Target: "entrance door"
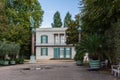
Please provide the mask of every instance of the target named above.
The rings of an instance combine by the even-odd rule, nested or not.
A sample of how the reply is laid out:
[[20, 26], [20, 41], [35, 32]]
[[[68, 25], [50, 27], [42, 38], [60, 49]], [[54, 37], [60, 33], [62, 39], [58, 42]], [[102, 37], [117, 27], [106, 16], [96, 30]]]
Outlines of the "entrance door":
[[54, 58], [60, 58], [60, 48], [54, 48]]

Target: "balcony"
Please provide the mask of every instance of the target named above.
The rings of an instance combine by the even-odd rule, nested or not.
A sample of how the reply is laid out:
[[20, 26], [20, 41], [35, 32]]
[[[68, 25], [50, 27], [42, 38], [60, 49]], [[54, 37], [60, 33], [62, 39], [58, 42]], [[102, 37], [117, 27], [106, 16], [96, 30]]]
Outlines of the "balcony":
[[61, 43], [57, 44], [51, 43], [44, 44], [46, 43], [36, 43], [36, 45], [34, 46], [39, 47], [68, 47], [66, 46], [72, 47], [74, 45], [70, 44], [64, 44], [66, 43], [62, 44], [63, 43], [59, 44]]

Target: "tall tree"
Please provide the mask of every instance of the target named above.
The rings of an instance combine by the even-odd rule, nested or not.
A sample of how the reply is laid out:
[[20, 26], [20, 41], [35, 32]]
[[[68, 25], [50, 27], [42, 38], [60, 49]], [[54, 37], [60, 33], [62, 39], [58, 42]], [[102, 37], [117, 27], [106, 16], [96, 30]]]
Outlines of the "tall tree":
[[78, 26], [75, 21], [71, 21], [71, 23], [67, 26], [69, 26], [66, 31], [66, 37], [67, 35], [66, 43], [69, 44], [73, 44], [73, 45], [77, 43], [78, 43]]
[[68, 11], [64, 19], [64, 27], [70, 27], [68, 26], [72, 20], [71, 17], [72, 17], [70, 13]]
[[68, 25], [66, 32], [67, 37], [66, 42], [68, 44], [74, 44], [78, 43], [79, 38], [79, 34], [81, 35], [81, 32], [80, 34], [78, 30], [79, 27], [81, 27], [81, 24], [79, 20], [80, 20], [80, 15], [78, 14], [76, 15], [75, 16], [75, 20], [71, 20], [71, 21]]
[[[120, 5], [118, 5], [120, 2], [120, 0], [103, 0], [105, 1], [97, 0], [82, 0], [84, 5], [82, 9], [82, 25], [83, 23], [82, 28], [82, 32], [88, 36], [93, 34], [97, 34], [103, 38], [103, 37], [107, 39], [102, 41], [104, 41], [102, 47], [106, 46], [107, 47], [106, 50], [108, 51], [103, 53], [109, 53], [106, 55], [110, 55], [112, 53], [113, 55], [114, 51], [115, 41], [113, 40], [110, 41], [110, 39], [113, 39], [113, 35], [115, 36], [116, 29], [114, 29], [116, 28], [112, 26], [116, 23], [117, 23], [120, 18]], [[113, 56], [107, 56], [107, 57], [109, 60], [110, 62], [110, 57], [113, 58]], [[113, 34], [111, 36], [111, 29], [112, 31]], [[113, 44], [111, 45], [108, 44]], [[102, 51], [104, 51], [103, 49]]]
[[58, 28], [62, 27], [62, 24], [60, 14], [58, 10], [54, 15], [53, 19], [53, 23], [51, 23], [52, 27], [54, 28]]
[[34, 26], [34, 28], [40, 27], [38, 26], [41, 24], [43, 15], [43, 10], [42, 10], [39, 2], [37, 1], [39, 0], [5, 0], [5, 10], [6, 16], [8, 16], [9, 21], [10, 25], [9, 29], [5, 32], [3, 34], [3, 38], [7, 38], [6, 39], [13, 42], [14, 41], [20, 44], [21, 46], [21, 53], [25, 53], [26, 56], [26, 53], [30, 53], [31, 37], [30, 22], [30, 16], [33, 17], [34, 21], [35, 21]]
[[2, 34], [4, 31], [5, 33], [8, 27], [9, 27], [9, 23], [8, 18], [5, 14], [4, 5], [5, 1], [4, 0], [0, 0], [0, 39], [2, 39]]

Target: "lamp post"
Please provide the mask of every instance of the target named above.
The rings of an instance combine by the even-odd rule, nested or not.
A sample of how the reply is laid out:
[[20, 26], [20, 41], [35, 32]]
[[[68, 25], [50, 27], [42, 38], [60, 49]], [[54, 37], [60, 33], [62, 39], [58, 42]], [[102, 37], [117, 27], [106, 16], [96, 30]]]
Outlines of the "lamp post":
[[30, 26], [32, 34], [32, 40], [31, 38], [32, 42], [32, 46], [31, 49], [32, 49], [30, 58], [30, 62], [28, 63], [36, 63], [36, 61], [34, 51], [34, 37], [35, 33], [34, 24], [34, 20], [32, 16], [30, 16]]
[[78, 36], [79, 39], [78, 40], [80, 43], [81, 37], [81, 27], [78, 27], [79, 38]]

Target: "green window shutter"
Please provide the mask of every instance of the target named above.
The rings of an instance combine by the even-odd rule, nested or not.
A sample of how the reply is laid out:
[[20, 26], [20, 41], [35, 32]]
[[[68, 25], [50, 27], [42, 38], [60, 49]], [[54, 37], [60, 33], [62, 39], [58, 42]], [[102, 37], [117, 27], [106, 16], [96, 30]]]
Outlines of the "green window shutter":
[[72, 58], [72, 48], [70, 48], [70, 58]]
[[46, 56], [48, 56], [48, 48], [46, 48]]
[[41, 48], [41, 57], [43, 54], [43, 48]]
[[66, 58], [66, 48], [64, 48], [64, 58]]
[[60, 58], [60, 48], [58, 48], [58, 53], [57, 57]]
[[46, 43], [48, 43], [48, 36], [46, 36]]
[[43, 36], [41, 36], [41, 43], [43, 43]]
[[54, 48], [54, 58], [58, 58], [58, 48]]

